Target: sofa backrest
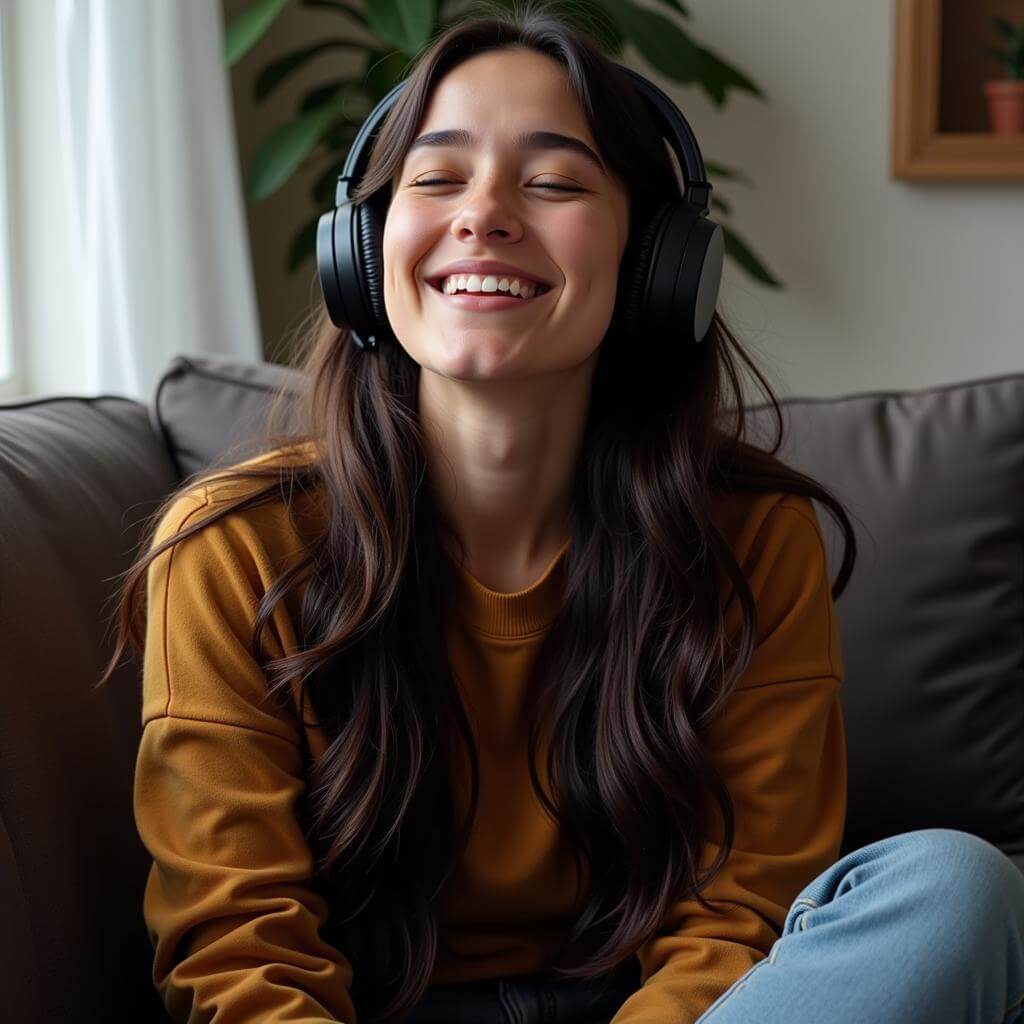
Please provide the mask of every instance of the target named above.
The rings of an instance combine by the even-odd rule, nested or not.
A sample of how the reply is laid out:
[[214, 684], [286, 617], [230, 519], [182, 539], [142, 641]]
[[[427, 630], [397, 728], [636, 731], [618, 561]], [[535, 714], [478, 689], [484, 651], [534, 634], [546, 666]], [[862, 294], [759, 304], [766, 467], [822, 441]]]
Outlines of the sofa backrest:
[[134, 662], [125, 659], [104, 688], [92, 691], [113, 650], [105, 636], [112, 628], [114, 579], [131, 565], [144, 521], [171, 488], [177, 475], [165, 448], [151, 428], [146, 405], [120, 397], [54, 398], [0, 404], [0, 649], [4, 650], [0, 720], [0, 883], [5, 909], [0, 935], [0, 1019], [23, 1022], [105, 1020], [116, 1010], [134, 1020], [161, 1021], [163, 1010], [151, 981], [152, 956], [141, 913], [141, 896], [150, 859], [132, 823], [133, 769], [141, 728], [138, 672]]
[[[149, 406], [119, 397], [55, 398], [0, 404], [0, 637], [5, 652], [0, 733], [0, 889], [7, 895], [5, 927], [0, 930], [0, 997], [19, 1022], [104, 1020], [113, 1008], [138, 1020], [165, 1020], [150, 978], [152, 954], [140, 909], [150, 857], [135, 832], [132, 808], [133, 768], [140, 731], [139, 666], [126, 658], [103, 690], [91, 689], [111, 654], [116, 579], [136, 554], [142, 525], [175, 485], [197, 471], [254, 454], [272, 394], [279, 385], [299, 399], [307, 382], [296, 370], [192, 357], [171, 362]], [[787, 429], [779, 456], [829, 487], [849, 509], [859, 553], [853, 577], [837, 603], [846, 674], [842, 690], [849, 765], [849, 807], [842, 853], [889, 834], [931, 826], [975, 832], [1001, 848], [1024, 870], [1024, 634], [1024, 374], [1010, 374], [941, 387], [780, 401]], [[767, 446], [775, 439], [770, 405], [751, 410], [748, 436]], [[817, 506], [835, 579], [842, 538], [825, 507]]]
[[[924, 827], [949, 827], [977, 833], [1004, 850], [1024, 869], [1024, 511], [1024, 372], [920, 389], [895, 389], [829, 397], [780, 398], [785, 430], [779, 457], [824, 484], [845, 505], [855, 530], [858, 556], [853, 576], [837, 603], [846, 672], [843, 689], [849, 770], [848, 811], [843, 853], [887, 835]], [[159, 393], [156, 416], [167, 438], [181, 440], [176, 457], [191, 471], [220, 461], [225, 439], [240, 436], [235, 423], [262, 423], [268, 390], [283, 381], [300, 395], [304, 381], [295, 371], [234, 366], [221, 360], [182, 361]], [[774, 444], [776, 423], [770, 403], [749, 409], [748, 438], [767, 448]], [[815, 501], [835, 579], [842, 556], [841, 535], [827, 507]]]
[[238, 461], [258, 452], [270, 411], [269, 404], [275, 392], [281, 389], [294, 399], [282, 406], [283, 419], [276, 425], [283, 429], [298, 430], [301, 426], [299, 398], [305, 393], [307, 379], [300, 371], [273, 363], [245, 364], [212, 357], [177, 357], [171, 361], [158, 382], [150, 408], [151, 421], [182, 479], [213, 466], [221, 466]]
[[[915, 390], [887, 390], [825, 398], [794, 398], [784, 401], [788, 437], [779, 456], [829, 487], [847, 508], [856, 531], [858, 558], [852, 579], [836, 605], [846, 671], [843, 692], [849, 763], [848, 810], [842, 853], [887, 835], [928, 827], [956, 828], [980, 835], [1005, 851], [1024, 872], [1024, 401], [1024, 374], [1016, 373]], [[829, 513], [816, 503], [835, 577], [841, 555], [840, 536]], [[767, 408], [758, 408], [755, 434], [762, 446], [774, 436]]]

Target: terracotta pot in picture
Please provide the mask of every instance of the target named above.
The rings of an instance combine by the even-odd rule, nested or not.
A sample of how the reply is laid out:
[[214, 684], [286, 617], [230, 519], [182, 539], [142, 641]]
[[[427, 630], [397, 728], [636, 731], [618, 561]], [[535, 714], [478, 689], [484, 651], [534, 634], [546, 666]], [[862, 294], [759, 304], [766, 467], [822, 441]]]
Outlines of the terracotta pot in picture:
[[1006, 78], [986, 81], [984, 87], [988, 104], [989, 118], [992, 132], [999, 135], [1011, 135], [1024, 133], [1024, 80]]

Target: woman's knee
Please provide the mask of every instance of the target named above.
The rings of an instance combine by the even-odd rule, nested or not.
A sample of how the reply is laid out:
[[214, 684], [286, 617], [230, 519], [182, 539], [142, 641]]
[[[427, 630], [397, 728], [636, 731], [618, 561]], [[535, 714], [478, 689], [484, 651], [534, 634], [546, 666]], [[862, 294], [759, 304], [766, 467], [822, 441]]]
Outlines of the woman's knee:
[[985, 932], [1005, 921], [1024, 934], [1024, 875], [1001, 849], [979, 836], [965, 831], [945, 828], [931, 828], [903, 834], [912, 872], [934, 898], [933, 906], [938, 913], [953, 916], [965, 926], [973, 921], [980, 932]]
[[1006, 854], [988, 840], [969, 832], [947, 828], [929, 828], [901, 834], [910, 846], [910, 854], [919, 862], [916, 867], [928, 874], [935, 874], [943, 882], [961, 883], [968, 887], [975, 885], [983, 892], [993, 888], [1008, 888], [1024, 893], [1024, 876]]

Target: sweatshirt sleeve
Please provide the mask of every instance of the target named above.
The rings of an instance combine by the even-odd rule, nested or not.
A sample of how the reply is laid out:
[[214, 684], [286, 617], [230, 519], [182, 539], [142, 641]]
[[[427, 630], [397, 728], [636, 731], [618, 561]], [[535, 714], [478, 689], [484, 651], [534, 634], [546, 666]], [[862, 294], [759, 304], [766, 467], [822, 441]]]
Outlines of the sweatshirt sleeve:
[[[770, 509], [751, 544], [744, 567], [757, 607], [757, 644], [750, 662], [720, 717], [709, 727], [706, 737], [711, 757], [730, 792], [735, 812], [735, 840], [730, 856], [703, 895], [720, 913], [710, 915], [693, 897], [680, 900], [672, 908], [657, 934], [638, 950], [642, 983], [614, 1016], [610, 1024], [692, 1024], [738, 979], [767, 955], [780, 934], [790, 905], [802, 889], [837, 859], [846, 819], [846, 750], [840, 695], [843, 668], [824, 548], [811, 500], [791, 494]], [[719, 806], [704, 794], [705, 813], [711, 817], [698, 875], [702, 876], [720, 848], [725, 833]], [[740, 622], [737, 598], [726, 621]]]
[[[150, 564], [147, 580], [148, 609], [143, 674], [142, 735], [137, 755], [133, 803], [137, 830], [153, 859], [144, 893], [143, 914], [154, 953], [152, 978], [175, 1024], [241, 1024], [250, 1022], [355, 1023], [356, 1016], [349, 994], [353, 971], [347, 959], [318, 935], [328, 915], [325, 900], [309, 885], [314, 861], [293, 809], [305, 786], [298, 728], [266, 701], [266, 676], [249, 652], [251, 627], [258, 605], [259, 577], [270, 570], [251, 532], [228, 517], [171, 547]], [[158, 525], [153, 546], [191, 522], [210, 501], [206, 490], [179, 498]]]

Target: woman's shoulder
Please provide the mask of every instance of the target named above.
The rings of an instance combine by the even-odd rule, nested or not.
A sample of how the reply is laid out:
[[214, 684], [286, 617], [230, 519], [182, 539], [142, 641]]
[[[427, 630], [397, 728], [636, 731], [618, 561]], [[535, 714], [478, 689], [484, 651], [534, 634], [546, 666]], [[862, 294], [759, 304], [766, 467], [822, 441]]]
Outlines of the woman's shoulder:
[[[206, 537], [208, 544], [214, 536], [222, 543], [261, 549], [274, 556], [282, 555], [307, 541], [320, 525], [323, 512], [320, 487], [310, 483], [310, 478], [296, 471], [315, 462], [316, 452], [312, 443], [271, 449], [202, 474], [189, 485], [182, 488], [164, 509], [154, 533], [153, 546], [198, 522], [210, 522], [201, 532], [214, 531]], [[276, 471], [258, 478], [236, 475], [235, 471], [251, 469]], [[262, 491], [267, 492], [256, 502], [244, 506], [245, 499]]]
[[741, 564], [757, 548], [772, 547], [784, 537], [796, 531], [808, 536], [814, 535], [820, 540], [820, 524], [812, 499], [802, 494], [776, 490], [760, 492], [714, 492], [715, 524], [724, 535]]
[[[811, 498], [802, 494], [775, 490], [763, 492], [737, 492], [715, 495], [716, 523], [749, 585], [756, 603], [760, 606], [784, 605], [796, 599], [798, 594], [819, 589], [827, 583], [829, 566], [825, 543], [818, 516]], [[732, 595], [733, 585], [720, 564], [718, 570], [723, 595]]]
[[[813, 500], [802, 493], [771, 492], [721, 495], [719, 503], [733, 553], [748, 584], [756, 609], [755, 652], [737, 689], [752, 688], [770, 682], [813, 678], [841, 679], [844, 674], [838, 622], [831, 590], [829, 560], [825, 540]], [[720, 594], [727, 611], [726, 619], [731, 636], [740, 628], [740, 604], [732, 600], [736, 588], [719, 565]]]

